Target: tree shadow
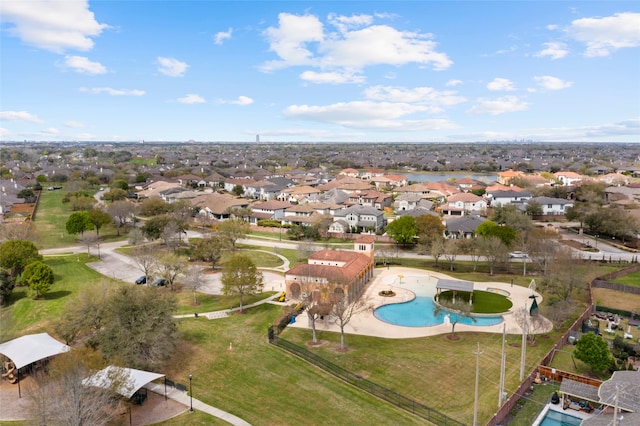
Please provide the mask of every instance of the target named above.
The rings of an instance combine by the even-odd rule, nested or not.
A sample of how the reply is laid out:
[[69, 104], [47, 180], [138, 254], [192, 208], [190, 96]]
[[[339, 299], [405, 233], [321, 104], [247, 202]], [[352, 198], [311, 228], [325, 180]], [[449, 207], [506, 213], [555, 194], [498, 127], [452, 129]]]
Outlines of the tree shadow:
[[62, 298], [67, 296], [71, 294], [71, 291], [66, 290], [63, 290], [59, 291], [49, 292], [45, 294], [44, 299], [49, 300], [53, 300]]

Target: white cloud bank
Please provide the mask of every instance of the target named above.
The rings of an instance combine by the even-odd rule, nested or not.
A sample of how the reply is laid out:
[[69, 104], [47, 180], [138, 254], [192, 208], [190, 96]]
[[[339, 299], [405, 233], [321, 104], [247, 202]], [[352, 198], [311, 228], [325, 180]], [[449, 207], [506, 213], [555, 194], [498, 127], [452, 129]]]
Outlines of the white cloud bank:
[[624, 12], [605, 17], [587, 18], [583, 18], [572, 21], [571, 25], [565, 30], [570, 37], [586, 45], [585, 57], [601, 57], [608, 56], [615, 51], [622, 48], [635, 47], [640, 46], [640, 13], [634, 12]]
[[159, 65], [158, 71], [163, 74], [172, 77], [180, 77], [184, 76], [189, 65], [184, 62], [178, 60], [174, 58], [161, 57], [157, 57], [157, 61]]
[[88, 0], [69, 0], [61, 1], [39, 0], [21, 1], [0, 1], [0, 18], [2, 22], [11, 24], [7, 30], [11, 35], [20, 38], [24, 43], [57, 53], [62, 53], [67, 50], [74, 50], [87, 51], [93, 48], [94, 44], [92, 37], [98, 37], [108, 25], [97, 22], [93, 13], [89, 9]]
[[141, 96], [145, 95], [145, 91], [141, 90], [133, 89], [115, 89], [108, 87], [83, 88], [78, 89], [82, 92], [93, 94], [107, 94], [113, 96]]
[[65, 56], [64, 64], [65, 66], [74, 70], [79, 73], [95, 75], [99, 74], [103, 74], [107, 73], [107, 69], [103, 65], [98, 62], [91, 61], [87, 58], [82, 56]]
[[44, 123], [44, 121], [40, 119], [36, 116], [28, 112], [24, 111], [2, 111], [0, 114], [0, 119], [3, 120], [15, 122], [20, 121], [28, 122], [38, 124]]

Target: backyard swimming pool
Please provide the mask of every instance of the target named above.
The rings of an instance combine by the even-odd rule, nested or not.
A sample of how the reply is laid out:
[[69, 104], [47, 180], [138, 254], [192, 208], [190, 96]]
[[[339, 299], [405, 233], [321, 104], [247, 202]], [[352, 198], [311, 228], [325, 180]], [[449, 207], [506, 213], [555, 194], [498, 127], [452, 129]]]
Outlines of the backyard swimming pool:
[[[407, 302], [383, 305], [375, 309], [374, 314], [376, 318], [388, 323], [401, 326], [416, 327], [432, 326], [439, 325], [444, 323], [447, 312], [441, 312], [437, 315], [434, 314], [435, 305], [433, 299], [435, 292], [435, 282], [432, 282], [429, 277], [406, 277], [405, 284], [399, 283], [395, 285], [404, 288], [414, 293], [416, 297], [412, 300]], [[461, 318], [458, 324], [463, 324], [475, 326], [489, 326], [499, 324], [503, 321], [502, 316], [475, 316], [475, 322], [470, 318]], [[454, 322], [456, 317], [455, 313], [449, 313], [451, 321]]]
[[582, 419], [573, 416], [568, 414], [552, 410], [548, 410], [542, 419], [538, 424], [540, 426], [580, 426]]

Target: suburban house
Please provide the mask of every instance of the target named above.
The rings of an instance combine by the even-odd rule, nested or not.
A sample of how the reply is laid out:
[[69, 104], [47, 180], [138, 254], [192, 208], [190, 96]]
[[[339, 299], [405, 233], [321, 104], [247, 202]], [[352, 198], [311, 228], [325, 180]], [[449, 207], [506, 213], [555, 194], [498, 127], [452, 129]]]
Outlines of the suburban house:
[[256, 183], [256, 181], [252, 179], [248, 178], [229, 178], [224, 180], [224, 188], [226, 192], [231, 193], [236, 186], [242, 187], [243, 191], [242, 196], [248, 196], [250, 191], [248, 188]]
[[488, 219], [475, 215], [467, 215], [460, 217], [453, 217], [446, 220], [445, 225], [445, 236], [449, 238], [457, 239], [474, 238], [477, 227]]
[[583, 181], [583, 176], [577, 173], [570, 171], [560, 171], [555, 173], [554, 174], [555, 178], [558, 183], [563, 186], [572, 186], [579, 182]]
[[303, 204], [293, 205], [285, 210], [282, 222], [283, 225], [294, 225], [309, 226], [320, 222], [325, 218], [331, 218], [333, 210], [343, 207], [337, 206], [333, 208], [328, 205], [320, 203], [305, 203]]
[[524, 173], [520, 171], [508, 170], [506, 171], [500, 172], [499, 171], [497, 180], [499, 184], [505, 185], [509, 185], [512, 179], [524, 175]]
[[397, 196], [393, 204], [395, 211], [402, 211], [415, 209], [423, 199], [423, 197], [421, 194], [409, 193], [404, 193], [398, 196]]
[[330, 232], [341, 233], [348, 233], [350, 232], [359, 233], [363, 231], [378, 231], [383, 229], [384, 225], [384, 216], [383, 212], [372, 207], [357, 205], [349, 207], [339, 210], [334, 213], [334, 221], [329, 230]]
[[499, 206], [516, 203], [524, 203], [532, 197], [530, 192], [520, 190], [511, 189], [507, 190], [499, 190], [487, 192], [486, 197], [490, 206], [494, 207]]
[[440, 207], [439, 209], [444, 215], [461, 216], [472, 213], [481, 214], [486, 212], [487, 207], [487, 203], [485, 199], [472, 193], [466, 192], [454, 194], [448, 197], [447, 203]]
[[281, 201], [287, 201], [291, 203], [301, 203], [306, 202], [310, 199], [315, 195], [321, 193], [320, 189], [306, 185], [296, 186], [284, 189], [277, 195], [277, 199]]
[[174, 188], [179, 188], [179, 190], [183, 190], [179, 182], [155, 181], [156, 182], [151, 182], [144, 186], [142, 190], [138, 192], [138, 198], [145, 198], [162, 197], [161, 193], [169, 189]]
[[192, 205], [199, 208], [199, 214], [211, 219], [222, 221], [231, 218], [233, 209], [240, 208], [248, 208], [250, 204], [249, 200], [241, 198], [238, 198], [229, 194], [212, 193], [201, 195], [191, 200]]
[[374, 244], [375, 238], [371, 236], [361, 236], [354, 241], [354, 251], [330, 250], [320, 250], [309, 256], [308, 263], [295, 266], [285, 273], [286, 293], [289, 299], [298, 300], [310, 296], [314, 302], [318, 302], [323, 287], [332, 286], [332, 292], [342, 295], [348, 295], [351, 302], [360, 296], [364, 288], [372, 278], [375, 264], [374, 257]]
[[392, 200], [391, 194], [387, 194], [374, 190], [369, 190], [367, 191], [360, 191], [349, 194], [349, 198], [347, 203], [351, 205], [356, 205], [356, 204], [373, 207], [377, 209], [382, 210], [386, 207], [390, 207]]
[[468, 178], [457, 179], [454, 183], [461, 191], [468, 192], [475, 190], [485, 189], [488, 186], [484, 182], [466, 177]]
[[259, 202], [251, 205], [252, 214], [249, 218], [249, 222], [252, 224], [257, 224], [259, 220], [266, 219], [272, 219], [280, 221], [284, 218], [286, 209], [292, 206], [292, 204], [288, 202], [283, 202], [274, 200], [263, 202]]
[[529, 200], [528, 199], [528, 203], [534, 202], [539, 204], [542, 208], [542, 215], [557, 215], [564, 216], [566, 213], [568, 208], [573, 207], [574, 203], [573, 200], [563, 199], [564, 198], [542, 197], [536, 197]]

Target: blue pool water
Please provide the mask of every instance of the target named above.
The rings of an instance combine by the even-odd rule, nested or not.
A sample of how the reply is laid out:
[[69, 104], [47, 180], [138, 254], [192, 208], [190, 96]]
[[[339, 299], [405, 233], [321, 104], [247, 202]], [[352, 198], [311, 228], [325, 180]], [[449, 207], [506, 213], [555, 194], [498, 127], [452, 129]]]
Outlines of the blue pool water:
[[[434, 315], [434, 304], [432, 296], [417, 296], [411, 302], [384, 305], [375, 309], [374, 314], [379, 320], [396, 325], [416, 327], [427, 326], [431, 326], [443, 324], [446, 312], [441, 312], [438, 316]], [[476, 317], [476, 322], [473, 322], [471, 318], [462, 317], [458, 324], [465, 324], [475, 326], [487, 326], [499, 324], [503, 321], [502, 316], [493, 316], [491, 317]], [[451, 313], [451, 320], [455, 321], [455, 314]]]
[[540, 426], [580, 426], [582, 419], [563, 413], [551, 410], [549, 410], [540, 424]]

